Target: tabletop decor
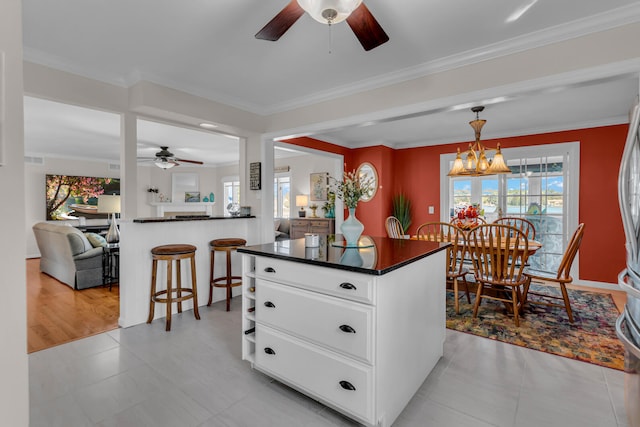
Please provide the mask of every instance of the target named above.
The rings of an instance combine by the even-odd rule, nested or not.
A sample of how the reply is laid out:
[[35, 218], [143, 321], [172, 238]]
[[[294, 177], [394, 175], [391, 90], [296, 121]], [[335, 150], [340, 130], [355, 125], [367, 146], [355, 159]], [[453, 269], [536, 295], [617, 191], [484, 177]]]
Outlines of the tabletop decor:
[[344, 174], [344, 178], [341, 182], [334, 179], [334, 190], [336, 197], [342, 200], [349, 211], [349, 217], [342, 224], [340, 228], [348, 247], [358, 247], [358, 240], [364, 229], [364, 225], [356, 218], [355, 213], [358, 203], [364, 194], [370, 194], [372, 190], [373, 182], [372, 178], [360, 176], [355, 169]]
[[[501, 302], [497, 301], [487, 301], [480, 306], [478, 317], [472, 319], [473, 303], [468, 304], [465, 298], [460, 300], [460, 314], [456, 314], [454, 307], [453, 292], [447, 291], [447, 311], [446, 324], [447, 328], [511, 344], [619, 370], [624, 370], [624, 348], [622, 342], [616, 337], [615, 324], [619, 312], [610, 294], [568, 289], [572, 303], [575, 320], [573, 324], [569, 323], [565, 311], [558, 308], [529, 304], [525, 305], [524, 314], [520, 319], [520, 327], [515, 327], [511, 314], [507, 315]], [[551, 292], [559, 295], [559, 290], [548, 286], [539, 287], [531, 285], [540, 292]]]
[[327, 196], [327, 200], [322, 207], [322, 209], [325, 213], [324, 214], [325, 218], [335, 218], [335, 201], [336, 197], [335, 192], [331, 191], [328, 191]]
[[472, 204], [472, 205], [456, 208], [455, 212], [455, 216], [458, 220], [456, 225], [464, 229], [468, 229], [476, 227], [480, 223], [478, 218], [481, 218], [484, 214], [484, 209], [480, 209], [478, 204]]

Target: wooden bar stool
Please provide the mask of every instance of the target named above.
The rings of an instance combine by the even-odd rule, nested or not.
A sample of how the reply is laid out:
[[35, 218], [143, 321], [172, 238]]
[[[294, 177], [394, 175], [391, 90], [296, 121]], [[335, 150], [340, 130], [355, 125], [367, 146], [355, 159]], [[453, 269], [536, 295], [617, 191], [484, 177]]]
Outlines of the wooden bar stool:
[[[230, 311], [230, 301], [232, 297], [232, 287], [240, 286], [242, 283], [242, 276], [233, 276], [231, 266], [231, 253], [238, 248], [246, 245], [246, 240], [239, 238], [224, 238], [211, 240], [209, 244], [210, 250], [210, 287], [208, 303], [207, 305], [210, 306], [212, 302], [214, 287], [222, 287], [226, 288], [226, 311]], [[214, 278], [215, 251], [222, 251], [226, 252], [226, 275]]]
[[[171, 327], [171, 319], [172, 303], [177, 301], [178, 312], [182, 313], [182, 301], [193, 299], [193, 310], [196, 319], [200, 320], [200, 316], [198, 310], [195, 259], [196, 246], [185, 244], [172, 244], [154, 247], [151, 251], [153, 260], [152, 265], [152, 276], [149, 316], [146, 323], [151, 323], [154, 317], [155, 302], [166, 304], [166, 331], [170, 331]], [[156, 291], [156, 278], [158, 261], [167, 261], [167, 284], [165, 290]], [[190, 264], [192, 284], [192, 288], [183, 288], [181, 281], [181, 260], [190, 258]], [[173, 287], [173, 261], [176, 261], [176, 287]]]

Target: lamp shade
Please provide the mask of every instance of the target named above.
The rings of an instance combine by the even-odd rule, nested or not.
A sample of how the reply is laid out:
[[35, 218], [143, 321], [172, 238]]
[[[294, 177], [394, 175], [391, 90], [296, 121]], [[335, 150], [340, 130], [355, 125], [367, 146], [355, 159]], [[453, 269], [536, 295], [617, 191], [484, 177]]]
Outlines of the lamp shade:
[[299, 207], [304, 207], [308, 205], [309, 201], [309, 197], [306, 195], [296, 195], [296, 206]]
[[314, 19], [319, 22], [325, 24], [335, 24], [344, 21], [362, 2], [362, 0], [298, 0], [299, 5]]
[[120, 213], [120, 195], [99, 195], [98, 200], [97, 211], [100, 213]]

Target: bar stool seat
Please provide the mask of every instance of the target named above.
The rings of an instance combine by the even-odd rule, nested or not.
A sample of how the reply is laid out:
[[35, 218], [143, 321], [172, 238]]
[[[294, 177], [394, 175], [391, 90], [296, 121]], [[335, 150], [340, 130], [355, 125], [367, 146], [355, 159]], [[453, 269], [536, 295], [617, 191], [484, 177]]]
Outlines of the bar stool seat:
[[[172, 303], [176, 301], [179, 314], [182, 312], [182, 302], [193, 298], [193, 309], [195, 318], [200, 321], [200, 316], [198, 311], [195, 257], [196, 247], [188, 244], [171, 244], [158, 246], [151, 249], [152, 259], [152, 277], [149, 315], [146, 323], [151, 323], [154, 317], [155, 303], [162, 303], [166, 304], [166, 331], [170, 331], [171, 327], [171, 319]], [[166, 289], [158, 291], [156, 289], [156, 280], [158, 264], [159, 261], [167, 261], [167, 272], [166, 276], [167, 282]], [[181, 260], [189, 258], [191, 273], [191, 288], [183, 288], [181, 280]], [[176, 261], [176, 286], [173, 288], [173, 262]]]
[[[221, 238], [209, 241], [210, 253], [210, 288], [209, 293], [208, 306], [212, 305], [213, 291], [213, 287], [222, 287], [226, 288], [226, 311], [230, 311], [230, 301], [232, 297], [232, 288], [242, 285], [241, 276], [233, 276], [231, 268], [231, 253], [238, 248], [246, 245], [246, 240], [239, 238]], [[226, 252], [226, 275], [214, 278], [215, 251], [222, 251]]]

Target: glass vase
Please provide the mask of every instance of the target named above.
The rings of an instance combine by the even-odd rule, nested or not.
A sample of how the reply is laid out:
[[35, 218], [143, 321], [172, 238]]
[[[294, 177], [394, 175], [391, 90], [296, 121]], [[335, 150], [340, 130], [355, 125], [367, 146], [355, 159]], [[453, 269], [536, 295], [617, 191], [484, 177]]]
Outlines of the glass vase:
[[356, 208], [349, 208], [349, 217], [340, 225], [341, 232], [345, 240], [347, 247], [358, 247], [358, 241], [364, 229], [364, 225], [356, 218], [355, 213]]

